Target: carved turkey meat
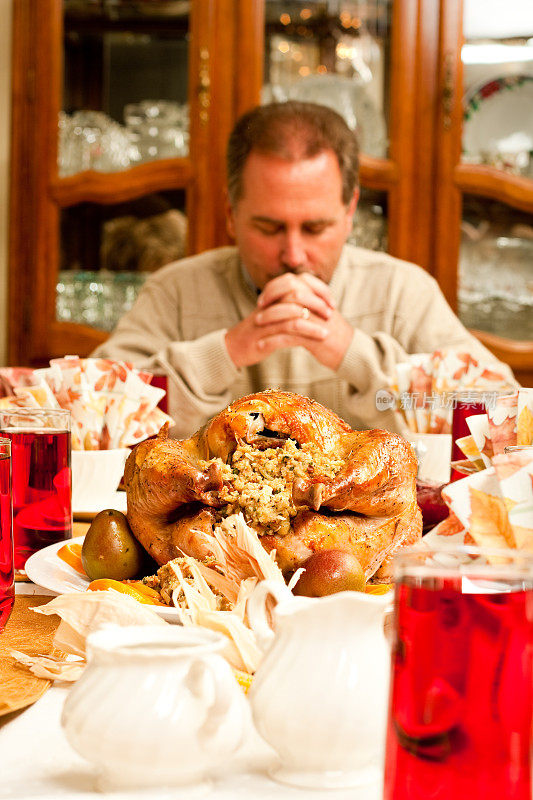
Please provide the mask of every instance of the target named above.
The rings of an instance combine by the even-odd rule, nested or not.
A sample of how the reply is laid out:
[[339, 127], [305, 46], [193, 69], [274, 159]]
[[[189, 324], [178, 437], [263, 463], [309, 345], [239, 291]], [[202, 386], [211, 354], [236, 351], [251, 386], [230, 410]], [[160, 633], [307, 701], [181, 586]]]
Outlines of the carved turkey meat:
[[333, 412], [304, 396], [270, 390], [236, 400], [189, 439], [182, 441], [170, 439], [165, 429], [157, 438], [140, 443], [128, 458], [125, 473], [128, 509], [127, 516], [135, 536], [160, 565], [183, 554], [204, 560], [210, 557], [213, 526], [228, 515], [241, 511], [249, 525], [255, 529], [267, 551], [275, 550], [277, 562], [286, 575], [291, 573], [315, 552], [334, 549], [350, 551], [359, 559], [367, 579], [387, 580], [391, 555], [400, 547], [414, 542], [421, 536], [422, 522], [416, 499], [416, 461], [411, 446], [399, 436], [379, 429], [355, 432]]

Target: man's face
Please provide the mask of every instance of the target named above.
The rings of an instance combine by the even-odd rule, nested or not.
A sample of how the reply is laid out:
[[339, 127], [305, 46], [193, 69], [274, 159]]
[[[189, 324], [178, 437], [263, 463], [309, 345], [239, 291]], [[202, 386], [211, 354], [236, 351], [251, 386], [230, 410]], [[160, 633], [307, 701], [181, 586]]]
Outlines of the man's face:
[[349, 205], [345, 206], [342, 200], [342, 178], [334, 151], [326, 150], [312, 158], [298, 161], [288, 161], [279, 157], [251, 152], [243, 170], [243, 191], [241, 199], [228, 210], [228, 231], [235, 239], [245, 266], [256, 286], [261, 289], [273, 278], [285, 272], [310, 273], [329, 283], [337, 264], [343, 246], [350, 231], [358, 195], [356, 191]]

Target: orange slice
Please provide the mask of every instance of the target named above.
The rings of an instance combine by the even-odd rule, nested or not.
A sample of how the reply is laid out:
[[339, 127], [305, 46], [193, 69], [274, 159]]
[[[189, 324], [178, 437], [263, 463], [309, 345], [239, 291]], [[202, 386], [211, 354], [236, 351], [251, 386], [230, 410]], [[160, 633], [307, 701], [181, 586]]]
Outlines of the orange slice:
[[129, 581], [124, 581], [126, 584], [154, 601], [154, 602], [161, 603], [161, 596], [159, 592], [143, 583], [141, 580], [133, 580]]
[[365, 591], [367, 593], [375, 595], [380, 595], [385, 594], [394, 589], [393, 584], [370, 584], [366, 586]]
[[159, 599], [158, 593], [138, 581], [131, 583], [124, 582], [103, 578], [91, 582], [87, 588], [90, 591], [104, 591], [111, 589], [129, 595], [139, 602], [145, 604], [152, 604], [164, 606], [167, 605]]
[[57, 552], [58, 557], [82, 575], [86, 576], [85, 570], [84, 570], [81, 558], [81, 551], [82, 547], [81, 543], [75, 542], [69, 542], [59, 549]]

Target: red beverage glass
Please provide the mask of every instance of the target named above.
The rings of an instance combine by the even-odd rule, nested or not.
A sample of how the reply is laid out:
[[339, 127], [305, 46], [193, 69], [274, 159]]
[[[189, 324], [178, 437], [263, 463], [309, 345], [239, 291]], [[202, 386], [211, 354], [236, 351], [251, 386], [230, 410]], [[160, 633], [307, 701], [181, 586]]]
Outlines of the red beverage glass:
[[[451, 397], [453, 406], [452, 427], [452, 445], [451, 460], [452, 462], [465, 459], [464, 454], [456, 442], [460, 438], [471, 435], [466, 420], [470, 416], [486, 413], [486, 403], [494, 400], [494, 393], [488, 392], [478, 392], [471, 390], [462, 392], [454, 392]], [[464, 474], [452, 468], [450, 478], [450, 482], [464, 478]]]
[[[168, 379], [166, 375], [160, 375], [152, 374], [151, 385], [164, 390], [166, 392], [167, 392], [168, 388]], [[168, 413], [168, 394], [166, 393], [161, 400], [158, 405], [163, 412]]]
[[11, 441], [12, 472], [13, 531], [16, 574], [24, 576], [25, 562], [35, 551], [52, 544], [72, 537], [70, 412], [62, 410], [37, 408], [0, 411], [0, 432]]
[[0, 438], [0, 632], [3, 630], [11, 613], [14, 603], [14, 557], [12, 523], [11, 475], [11, 443], [8, 439]]
[[516, 550], [494, 551], [460, 547], [435, 550], [407, 550], [395, 559], [395, 597], [390, 698], [386, 748], [384, 800], [448, 800], [452, 798], [474, 800], [531, 800], [531, 769], [533, 685], [533, 555]]

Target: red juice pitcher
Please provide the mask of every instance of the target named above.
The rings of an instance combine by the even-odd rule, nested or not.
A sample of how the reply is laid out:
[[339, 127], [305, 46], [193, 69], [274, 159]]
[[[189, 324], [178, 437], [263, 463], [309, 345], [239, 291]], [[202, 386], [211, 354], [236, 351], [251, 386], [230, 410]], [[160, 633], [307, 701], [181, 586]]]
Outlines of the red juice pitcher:
[[0, 411], [0, 433], [11, 440], [13, 527], [15, 562], [15, 573], [24, 577], [24, 568], [27, 558], [38, 550], [52, 544], [72, 537], [70, 412], [60, 409], [25, 408]]
[[12, 524], [11, 473], [11, 443], [9, 439], [0, 438], [0, 632], [3, 630], [10, 615], [14, 604], [14, 556]]
[[532, 800], [531, 759], [533, 708], [533, 554], [511, 549], [496, 551], [458, 546], [431, 550], [405, 550], [394, 559], [395, 591], [391, 678], [385, 766], [384, 800], [463, 800]]

